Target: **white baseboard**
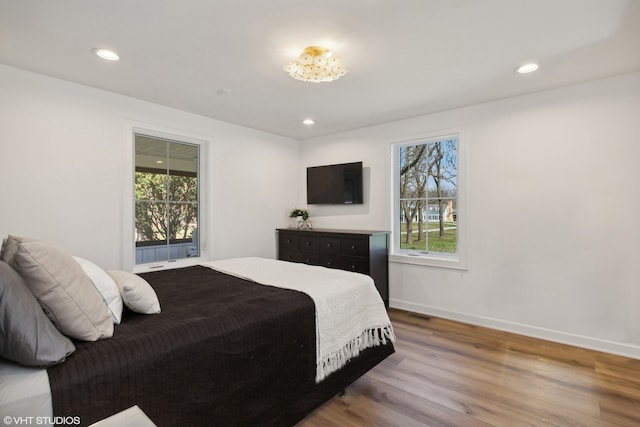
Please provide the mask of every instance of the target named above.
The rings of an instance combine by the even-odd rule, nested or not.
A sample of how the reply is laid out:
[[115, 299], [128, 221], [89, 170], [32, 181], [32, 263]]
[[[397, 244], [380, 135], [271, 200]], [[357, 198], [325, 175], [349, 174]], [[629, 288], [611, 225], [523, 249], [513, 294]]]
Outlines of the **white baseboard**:
[[480, 316], [451, 311], [395, 299], [390, 299], [390, 307], [460, 322], [494, 329], [517, 334], [550, 341], [627, 357], [636, 359], [640, 359], [640, 346], [604, 340], [542, 328]]

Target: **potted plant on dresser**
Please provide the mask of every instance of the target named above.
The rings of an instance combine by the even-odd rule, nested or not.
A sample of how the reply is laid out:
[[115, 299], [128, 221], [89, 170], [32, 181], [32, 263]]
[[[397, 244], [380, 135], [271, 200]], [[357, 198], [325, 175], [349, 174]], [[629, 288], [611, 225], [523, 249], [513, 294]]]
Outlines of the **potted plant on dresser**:
[[293, 224], [292, 223], [292, 228], [303, 229], [311, 229], [311, 223], [309, 219], [309, 213], [307, 209], [295, 208], [291, 210], [289, 217], [290, 218], [295, 220]]

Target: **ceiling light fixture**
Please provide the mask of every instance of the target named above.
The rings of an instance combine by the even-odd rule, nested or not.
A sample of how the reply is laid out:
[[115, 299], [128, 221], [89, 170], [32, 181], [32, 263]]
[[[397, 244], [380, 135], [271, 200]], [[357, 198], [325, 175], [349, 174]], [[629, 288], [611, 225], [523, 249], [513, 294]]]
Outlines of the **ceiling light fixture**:
[[308, 125], [309, 125], [309, 126], [314, 124], [315, 123], [313, 119], [308, 118], [303, 120], [303, 124]]
[[298, 80], [315, 83], [326, 82], [330, 82], [338, 79], [348, 72], [341, 63], [339, 58], [335, 57], [329, 49], [318, 46], [311, 46], [306, 48], [303, 52], [297, 59], [290, 62], [284, 66], [284, 70], [288, 72], [291, 77]]
[[100, 58], [111, 61], [115, 61], [119, 60], [119, 55], [115, 52], [111, 50], [107, 49], [99, 48], [95, 48], [94, 51]]
[[517, 68], [517, 72], [521, 74], [525, 74], [533, 72], [539, 69], [539, 64], [535, 63], [527, 63]]

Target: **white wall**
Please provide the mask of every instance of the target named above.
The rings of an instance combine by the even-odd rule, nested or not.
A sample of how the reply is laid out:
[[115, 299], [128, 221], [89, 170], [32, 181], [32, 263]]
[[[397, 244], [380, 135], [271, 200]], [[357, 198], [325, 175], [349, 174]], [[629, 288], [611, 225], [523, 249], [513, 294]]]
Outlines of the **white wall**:
[[210, 258], [223, 258], [241, 255], [275, 257], [275, 228], [287, 225], [289, 211], [296, 201], [299, 154], [297, 141], [171, 109], [110, 93], [0, 65], [0, 237], [10, 233], [54, 242], [76, 255], [93, 260], [104, 268], [119, 268], [123, 266], [123, 196], [131, 143], [129, 132], [134, 123], [211, 140], [209, 152], [210, 169], [209, 192], [212, 198], [209, 214], [213, 224], [208, 243]]
[[[421, 136], [427, 137], [444, 129], [461, 129], [466, 152], [468, 271], [460, 271], [396, 263], [390, 264], [390, 294], [392, 306], [627, 355], [640, 357], [640, 73], [543, 92], [304, 141], [301, 153], [303, 166], [362, 160], [368, 173], [364, 207], [311, 207], [310, 211], [315, 227], [391, 230], [389, 185], [390, 143]], [[302, 185], [298, 204], [303, 205], [305, 191]]]

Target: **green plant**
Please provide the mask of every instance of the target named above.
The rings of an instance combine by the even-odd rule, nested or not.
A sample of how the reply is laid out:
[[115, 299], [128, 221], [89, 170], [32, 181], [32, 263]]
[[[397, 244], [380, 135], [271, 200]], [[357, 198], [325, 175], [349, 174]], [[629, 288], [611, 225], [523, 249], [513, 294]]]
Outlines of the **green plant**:
[[309, 219], [309, 214], [308, 210], [304, 209], [295, 208], [291, 210], [289, 217], [291, 218], [295, 218], [299, 216], [300, 216], [305, 220]]

